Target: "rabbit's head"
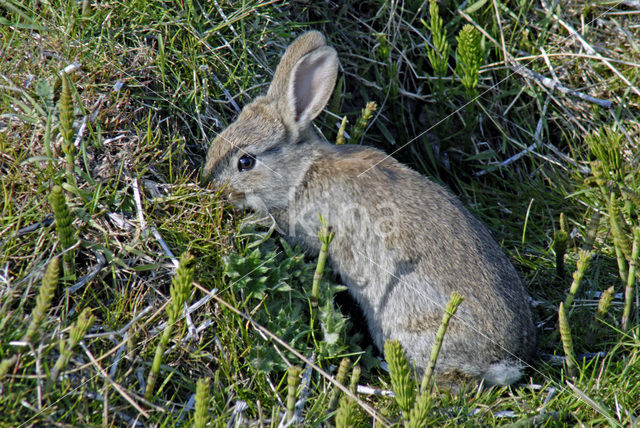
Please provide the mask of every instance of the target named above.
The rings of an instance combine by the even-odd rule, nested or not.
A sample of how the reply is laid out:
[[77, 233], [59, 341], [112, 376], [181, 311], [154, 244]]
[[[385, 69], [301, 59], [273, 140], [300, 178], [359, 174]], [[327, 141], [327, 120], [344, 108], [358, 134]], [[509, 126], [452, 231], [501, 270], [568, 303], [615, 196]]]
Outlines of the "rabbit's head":
[[225, 188], [231, 202], [239, 206], [261, 211], [285, 209], [292, 192], [301, 181], [313, 157], [313, 145], [318, 141], [311, 127], [312, 120], [320, 113], [327, 103], [335, 85], [338, 63], [336, 51], [325, 44], [323, 34], [313, 31], [302, 34], [288, 47], [277, 68], [267, 94], [257, 98], [243, 109], [236, 121], [217, 136], [209, 148], [203, 174], [204, 181], [213, 179]]

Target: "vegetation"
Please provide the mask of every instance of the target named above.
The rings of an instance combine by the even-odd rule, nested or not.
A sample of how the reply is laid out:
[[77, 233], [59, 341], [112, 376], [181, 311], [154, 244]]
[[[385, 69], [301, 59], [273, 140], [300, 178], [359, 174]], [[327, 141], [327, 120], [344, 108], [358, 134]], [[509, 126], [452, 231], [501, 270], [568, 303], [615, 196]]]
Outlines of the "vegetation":
[[[300, 425], [375, 426], [584, 425], [634, 426], [640, 416], [640, 310], [638, 299], [640, 240], [640, 32], [637, 2], [447, 1], [243, 2], [134, 0], [116, 2], [3, 0], [0, 4], [0, 323], [0, 426], [178, 426], [276, 426], [290, 422]], [[388, 344], [391, 374], [382, 367], [355, 306], [333, 274], [308, 257], [224, 202], [216, 188], [199, 185], [199, 170], [209, 143], [252, 97], [264, 92], [285, 45], [307, 28], [321, 30], [340, 54], [341, 78], [329, 108], [316, 123], [331, 142], [375, 145], [450, 189], [490, 227], [531, 290], [540, 330], [539, 360], [532, 362], [522, 383], [506, 388], [470, 386], [455, 393], [419, 387], [396, 344]], [[322, 237], [330, 246], [330, 224]]]

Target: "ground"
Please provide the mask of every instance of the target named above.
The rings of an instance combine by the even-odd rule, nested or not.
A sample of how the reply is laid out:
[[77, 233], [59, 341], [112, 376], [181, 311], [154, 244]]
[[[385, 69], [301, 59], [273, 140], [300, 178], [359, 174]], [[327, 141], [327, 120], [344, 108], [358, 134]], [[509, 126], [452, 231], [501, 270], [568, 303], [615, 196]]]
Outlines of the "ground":
[[[323, 32], [340, 57], [340, 79], [330, 105], [315, 123], [329, 141], [335, 142], [342, 117], [347, 116], [345, 143], [374, 145], [451, 190], [489, 227], [530, 289], [540, 331], [539, 355], [521, 382], [507, 388], [470, 387], [455, 394], [436, 390], [424, 396], [425, 422], [434, 425], [634, 425], [640, 415], [640, 338], [636, 264], [640, 247], [639, 103], [640, 99], [640, 7], [637, 2], [441, 1], [437, 11], [429, 1], [299, 2], [138, 1], [100, 2], [7, 0], [0, 5], [0, 163], [2, 194], [0, 239], [0, 426], [181, 425], [208, 419], [212, 425], [278, 426], [290, 407], [301, 425], [372, 425], [374, 412], [380, 426], [415, 423], [401, 391], [417, 397], [416, 386], [382, 369], [337, 278], [325, 270], [317, 309], [310, 302], [316, 260], [291, 247], [246, 214], [227, 206], [213, 185], [200, 185], [199, 172], [209, 143], [251, 98], [265, 92], [283, 49], [300, 33], [311, 28]], [[351, 374], [361, 369], [355, 402], [338, 396], [334, 378], [342, 358]], [[192, 405], [198, 379], [209, 379], [208, 397], [201, 393]], [[180, 273], [175, 270], [184, 252], [194, 257]], [[55, 281], [53, 257], [60, 257], [59, 280]], [[369, 120], [357, 122], [370, 101]], [[68, 213], [51, 208], [54, 198]]]

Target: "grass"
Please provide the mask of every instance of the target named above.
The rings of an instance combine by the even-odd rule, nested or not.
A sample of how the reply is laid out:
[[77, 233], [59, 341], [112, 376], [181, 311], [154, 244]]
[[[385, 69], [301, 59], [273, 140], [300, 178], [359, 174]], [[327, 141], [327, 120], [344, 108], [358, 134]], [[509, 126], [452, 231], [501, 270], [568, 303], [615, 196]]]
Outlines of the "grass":
[[[540, 326], [540, 355], [521, 384], [508, 388], [470, 388], [457, 394], [433, 393], [428, 418], [430, 425], [635, 425], [640, 417], [640, 332], [637, 281], [622, 281], [619, 266], [634, 260], [623, 241], [631, 248], [638, 221], [640, 107], [640, 33], [635, 2], [557, 2], [554, 7], [546, 2], [441, 2], [439, 9], [451, 54], [442, 73], [435, 75], [427, 54], [432, 47], [430, 2], [294, 2], [139, 1], [97, 2], [5, 0], [0, 5], [0, 145], [0, 361], [0, 410], [2, 426], [184, 425], [192, 423], [198, 407], [198, 426], [205, 424], [202, 407], [192, 404], [197, 385], [208, 383], [208, 416], [210, 425], [278, 426], [291, 402], [287, 367], [304, 367], [297, 393], [300, 425], [335, 424], [327, 406], [337, 386], [328, 379], [344, 357], [363, 368], [358, 383], [382, 392], [392, 389], [389, 374], [380, 368], [361, 321], [328, 271], [320, 281], [319, 324], [309, 320], [315, 262], [223, 203], [215, 189], [199, 187], [199, 170], [208, 144], [250, 98], [264, 92], [285, 45], [306, 28], [322, 30], [339, 53], [343, 80], [329, 110], [316, 122], [330, 141], [334, 139], [342, 116], [348, 116], [347, 136], [369, 100], [378, 103], [362, 138], [453, 190], [493, 232], [522, 275], [533, 297]], [[65, 257], [48, 201], [54, 185], [61, 185], [71, 214], [74, 236], [75, 278], [61, 273], [48, 310], [37, 303], [44, 273], [55, 256]], [[179, 257], [188, 251], [194, 257], [189, 316], [180, 315], [170, 334], [151, 396], [143, 396], [172, 299], [170, 290]], [[392, 397], [361, 392], [336, 407], [343, 409], [340, 419], [370, 426], [374, 409], [380, 424], [402, 424], [401, 410]], [[576, 360], [576, 377], [568, 375], [558, 324], [558, 306], [566, 299], [582, 246], [594, 252], [571, 306], [565, 307]], [[459, 32], [468, 23], [481, 35], [481, 60], [476, 88], [465, 88], [456, 60]], [[58, 108], [64, 82], [59, 72], [67, 67], [76, 154], [70, 181], [61, 135], [65, 132]], [[557, 276], [553, 239], [563, 212], [568, 235], [565, 276]], [[612, 286], [617, 294], [607, 312], [597, 315], [598, 293]], [[620, 143], [615, 154], [603, 149], [612, 144], [602, 127], [612, 128]], [[23, 340], [35, 313], [45, 314], [33, 335]], [[632, 290], [629, 323], [621, 324], [627, 290]], [[90, 308], [93, 323], [85, 335], [78, 326], [83, 318]], [[60, 357], [67, 359], [55, 380], [49, 380]], [[596, 177], [593, 160], [603, 163], [605, 175]], [[611, 211], [610, 195], [620, 206]], [[601, 221], [589, 227], [596, 213]]]

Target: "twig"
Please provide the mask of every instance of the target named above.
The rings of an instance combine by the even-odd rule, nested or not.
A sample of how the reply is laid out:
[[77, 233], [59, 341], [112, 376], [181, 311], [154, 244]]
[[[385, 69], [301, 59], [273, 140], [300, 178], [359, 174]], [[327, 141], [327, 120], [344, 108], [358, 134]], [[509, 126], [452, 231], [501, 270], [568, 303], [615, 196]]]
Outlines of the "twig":
[[186, 338], [197, 338], [197, 330], [190, 315], [189, 309], [186, 301], [185, 300], [184, 305], [183, 314], [187, 328], [188, 334], [187, 332]]
[[111, 379], [111, 378], [98, 363], [95, 359], [90, 351], [84, 344], [81, 340], [78, 344], [84, 349], [85, 353], [89, 358], [92, 364], [98, 371], [101, 377], [108, 381], [121, 396], [128, 402], [143, 416], [148, 419], [150, 416], [120, 385]]
[[[493, 413], [491, 413], [492, 416], [498, 418], [514, 418], [518, 416], [515, 411], [510, 410], [506, 410], [504, 411], [500, 411]], [[475, 408], [469, 412], [469, 415], [472, 416], [478, 414], [487, 412], [487, 409], [483, 408]]]
[[238, 426], [244, 426], [243, 421], [244, 423], [244, 417], [243, 412], [248, 408], [248, 404], [244, 401], [240, 400], [237, 400], [234, 405], [231, 416], [227, 424], [227, 428], [234, 428]]
[[11, 239], [15, 239], [20, 237], [24, 235], [35, 231], [43, 227], [47, 227], [54, 223], [54, 216], [51, 212], [50, 214], [45, 215], [43, 220], [22, 228], [15, 232]]
[[[542, 353], [541, 357], [552, 366], [556, 366], [563, 365], [567, 357], [558, 355], [546, 354]], [[604, 358], [607, 354], [606, 350], [594, 353], [588, 353], [580, 354], [576, 356], [576, 361], [590, 360], [597, 358]]]
[[[108, 373], [111, 378], [114, 378], [120, 361], [125, 348], [124, 346], [119, 346], [117, 350], [116, 355]], [[123, 338], [123, 342], [127, 343], [126, 342], [129, 338], [128, 332], [124, 334]]]
[[44, 341], [40, 341], [37, 351], [33, 350], [36, 357], [35, 359], [36, 373], [38, 375], [37, 386], [37, 397], [38, 409], [42, 409], [42, 399], [44, 387], [44, 383], [43, 381], [46, 377], [42, 371], [42, 357], [44, 345]]
[[549, 5], [545, 0], [541, 0], [541, 3], [544, 9], [561, 25], [573, 36], [580, 42], [589, 55], [593, 55], [597, 57], [632, 90], [635, 94], [640, 96], [640, 91], [605, 58], [601, 55], [590, 45], [583, 38], [573, 27], [561, 18], [553, 11], [549, 9]]
[[107, 96], [103, 93], [93, 105], [92, 107], [92, 111], [89, 117], [89, 122], [91, 123], [95, 123], [101, 110], [102, 103], [106, 97]]
[[[144, 309], [123, 327], [121, 329], [114, 332], [88, 334], [84, 337], [89, 338], [94, 338], [114, 336], [114, 335], [121, 336], [125, 336], [130, 327], [135, 323], [147, 313], [152, 310], [152, 306], [148, 306]], [[118, 347], [126, 343], [126, 340], [125, 339]]]
[[134, 200], [142, 234], [143, 237], [146, 237], [148, 234], [147, 224], [144, 215], [139, 188], [138, 182], [137, 178], [134, 178], [132, 184]]
[[628, 7], [633, 8], [640, 9], [640, 1], [634, 0], [623, 0], [619, 3], [621, 4]]
[[288, 420], [287, 421], [285, 416], [280, 419], [280, 421], [277, 428], [288, 428], [299, 422], [295, 419], [297, 418], [291, 418]]
[[134, 229], [134, 226], [120, 214], [111, 212], [107, 212], [106, 214], [109, 218], [114, 224], [117, 227], [123, 230], [128, 231]]
[[130, 416], [126, 414], [121, 411], [116, 411], [115, 414], [129, 424], [129, 426], [136, 427], [144, 427], [144, 424], [136, 418]]
[[503, 53], [503, 58], [505, 65], [507, 65], [508, 57], [505, 40], [504, 38], [504, 34], [502, 26], [502, 20], [499, 13], [499, 9], [496, 1], [493, 0], [493, 4], [496, 17], [496, 21], [497, 23], [501, 41], [500, 45]]
[[[586, 290], [584, 293], [586, 296], [594, 299], [598, 299], [602, 296], [602, 292], [598, 291]], [[624, 293], [620, 292], [621, 293], [614, 293], [612, 297], [616, 300], [623, 300], [624, 298]]]
[[366, 385], [357, 385], [357, 393], [365, 395], [373, 395], [385, 397], [395, 397], [395, 393], [393, 391], [374, 388]]
[[548, 68], [554, 82], [557, 84], [559, 83], [559, 80], [552, 65], [546, 52], [543, 46], [541, 46], [540, 49], [543, 59]]
[[[535, 151], [536, 146], [538, 146], [538, 141], [524, 148], [524, 149], [520, 152], [503, 161], [493, 164], [489, 164], [487, 169], [482, 170], [472, 173], [474, 177], [482, 176], [494, 170], [510, 164], [528, 154], [532, 154], [548, 162], [563, 168], [563, 166], [560, 162], [548, 156], [542, 154]], [[583, 174], [589, 174], [590, 169], [579, 164], [562, 153], [552, 144], [547, 142], [544, 146], [549, 149], [555, 154], [574, 166]], [[507, 135], [505, 138], [515, 144], [522, 147], [522, 143], [514, 139]]]
[[[536, 81], [542, 84], [546, 87], [552, 90], [556, 89], [564, 95], [571, 95], [586, 101], [594, 103], [604, 108], [611, 108], [613, 104], [613, 101], [599, 99], [582, 93], [573, 89], [568, 88], [557, 82], [531, 70], [525, 66], [518, 63], [514, 57], [507, 53], [507, 57], [509, 66], [512, 71], [522, 76]], [[498, 42], [492, 37], [482, 28], [475, 23], [471, 17], [462, 11], [457, 11], [489, 40], [497, 46], [500, 46]]]
[[[537, 147], [542, 147], [543, 145], [540, 137], [543, 127], [542, 119], [545, 117], [550, 97], [547, 97], [543, 106], [543, 109], [540, 115], [534, 134], [534, 138], [535, 142], [520, 152], [503, 161], [493, 165], [490, 165], [494, 168], [498, 168], [506, 166], [518, 160], [524, 156], [530, 153], [535, 153], [534, 150]], [[490, 169], [485, 169], [475, 172], [473, 175], [477, 177], [487, 174]]]
[[[305, 368], [301, 382], [301, 390], [299, 395], [299, 399], [295, 402], [295, 408], [294, 417], [291, 419], [301, 423], [304, 419], [302, 413], [307, 400], [309, 395], [311, 379], [312, 367], [307, 364]], [[313, 361], [315, 360], [315, 353], [311, 356], [310, 360]]]
[[549, 386], [547, 395], [539, 411], [539, 415], [542, 416], [546, 413], [546, 408], [553, 397], [557, 391], [555, 387], [550, 387]]
[[134, 178], [132, 184], [135, 204], [142, 232], [142, 236], [144, 237], [148, 236], [149, 229], [153, 236], [161, 247], [166, 255], [171, 261], [175, 269], [179, 267], [179, 262], [166, 243], [160, 234], [154, 226], [148, 227], [144, 216], [139, 187], [137, 178]]
[[83, 118], [75, 139], [73, 145], [77, 148], [79, 148], [82, 140], [83, 139], [89, 117], [89, 116], [85, 115]]
[[593, 103], [608, 109], [613, 106], [613, 102], [609, 100], [605, 100], [593, 97], [573, 89], [570, 89], [555, 81], [539, 73], [535, 72], [520, 64], [512, 58], [510, 61], [510, 69], [514, 72], [524, 77], [538, 81], [544, 86], [551, 90], [556, 90], [565, 95], [571, 95], [585, 101]]
[[212, 71], [210, 74], [216, 84], [223, 92], [227, 98], [228, 101], [232, 106], [238, 114], [241, 110], [230, 93], [222, 83]]
[[[547, 53], [543, 54], [548, 58], [554, 57], [563, 58], [565, 57], [572, 58], [593, 59], [598, 60], [599, 58], [595, 56], [584, 53], [568, 52], [557, 52], [553, 53]], [[640, 68], [640, 63], [618, 59], [612, 58], [606, 58], [611, 62], [617, 64], [625, 65], [636, 68]], [[528, 56], [522, 56], [513, 59], [519, 62], [530, 62], [539, 58], [539, 55], [530, 55]], [[488, 69], [497, 65], [502, 65], [502, 63], [495, 62], [487, 65], [483, 68]]]
[[[278, 393], [277, 394], [277, 389], [271, 380], [269, 376], [265, 376], [265, 379], [278, 403], [279, 407], [285, 408], [285, 404]], [[292, 365], [283, 357], [281, 353], [280, 354], [279, 353], [287, 365], [288, 366]], [[265, 338], [265, 337], [260, 331], [259, 333], [263, 336], [261, 337]], [[281, 414], [284, 415], [284, 413]], [[248, 325], [247, 328], [248, 330]]]
[[81, 63], [77, 61], [75, 61], [68, 65], [58, 72], [58, 73], [61, 77], [63, 73], [67, 75], [69, 75], [80, 69], [81, 65]]
[[[194, 333], [195, 337], [199, 337], [200, 333], [207, 329], [213, 325], [216, 324], [213, 320], [206, 320], [201, 324], [195, 328]], [[185, 337], [181, 339], [180, 344], [182, 344], [194, 338], [190, 333], [186, 335], [185, 336]], [[178, 344], [174, 345], [178, 347]]]
[[[558, 421], [562, 420], [568, 416], [569, 414], [561, 412], [550, 412], [543, 415], [537, 415], [530, 417], [518, 420], [519, 421], [510, 424], [502, 425], [503, 427], [510, 428], [523, 428], [543, 426], [550, 425], [549, 422], [552, 421]], [[498, 417], [498, 415], [493, 415]]]
[[82, 277], [72, 286], [68, 288], [68, 291], [71, 295], [81, 288], [89, 282], [103, 269], [108, 265], [106, 259], [102, 253], [96, 252], [96, 256], [98, 260], [98, 264], [93, 268], [93, 270], [86, 275]]
[[115, 137], [106, 139], [102, 141], [102, 145], [108, 145], [115, 142], [119, 141], [119, 140], [127, 138], [127, 135], [123, 134], [121, 134]]
[[177, 422], [182, 422], [184, 419], [193, 408], [194, 410], [196, 398], [196, 394], [191, 394], [188, 401], [187, 402], [183, 408], [181, 409], [179, 414], [177, 418]]
[[179, 265], [178, 259], [177, 259], [168, 246], [162, 237], [153, 225], [150, 229], [154, 237], [165, 253], [166, 256], [170, 259], [172, 263], [174, 268], [177, 269]]
[[138, 382], [143, 395], [146, 388], [146, 379], [144, 375], [143, 369], [144, 368], [140, 366], [135, 369], [135, 372]]
[[[543, 129], [543, 120], [546, 116], [548, 105], [551, 97], [546, 97], [542, 110], [534, 132], [534, 140], [540, 149], [543, 145], [540, 137]], [[558, 80], [555, 77], [554, 80]]]
[[[189, 314], [193, 313], [195, 311], [212, 299], [215, 294], [219, 290], [215, 287], [214, 289], [206, 291], [206, 295], [194, 303], [186, 309], [186, 313]], [[150, 334], [155, 334], [159, 331], [163, 330], [166, 325], [166, 321], [151, 330], [150, 329]], [[204, 291], [204, 289], [202, 286], [198, 285], [197, 287]], [[152, 307], [148, 307], [144, 310], [150, 310]]]

